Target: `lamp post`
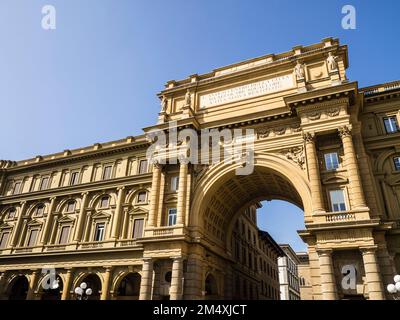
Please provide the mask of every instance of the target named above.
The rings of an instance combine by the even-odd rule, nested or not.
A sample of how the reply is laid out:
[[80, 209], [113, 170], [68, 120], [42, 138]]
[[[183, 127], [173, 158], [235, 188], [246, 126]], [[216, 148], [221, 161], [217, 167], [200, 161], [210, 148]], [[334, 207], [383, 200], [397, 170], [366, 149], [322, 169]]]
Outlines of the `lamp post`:
[[77, 300], [88, 300], [89, 297], [92, 293], [92, 289], [87, 287], [87, 284], [84, 282], [82, 282], [79, 287], [76, 287], [74, 291], [76, 295]]
[[396, 300], [400, 300], [400, 298], [398, 295], [400, 292], [400, 275], [396, 275], [394, 278], [394, 284], [389, 284], [387, 287], [387, 291], [391, 294], [393, 295], [393, 299]]

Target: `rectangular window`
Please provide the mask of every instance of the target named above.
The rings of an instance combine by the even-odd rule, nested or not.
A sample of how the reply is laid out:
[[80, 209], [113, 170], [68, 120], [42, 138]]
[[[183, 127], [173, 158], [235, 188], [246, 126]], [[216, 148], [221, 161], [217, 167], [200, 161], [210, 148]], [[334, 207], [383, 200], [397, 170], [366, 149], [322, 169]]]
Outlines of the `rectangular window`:
[[330, 198], [333, 212], [341, 211], [345, 211], [346, 209], [345, 198], [344, 194], [344, 190], [340, 189], [338, 190], [334, 190], [330, 191]]
[[69, 201], [67, 204], [66, 208], [66, 212], [73, 212], [75, 209], [75, 201]]
[[168, 209], [168, 226], [172, 226], [176, 224], [177, 216], [177, 209], [175, 208], [172, 208]]
[[178, 190], [179, 186], [179, 176], [175, 176], [171, 177], [171, 186], [170, 191], [176, 192]]
[[326, 170], [334, 170], [338, 168], [339, 168], [338, 154], [335, 152], [331, 153], [328, 153], [324, 155], [325, 161]]
[[7, 219], [14, 219], [14, 218], [16, 214], [16, 210], [15, 208], [11, 208], [11, 210], [10, 208], [7, 215]]
[[39, 190], [44, 190], [48, 188], [49, 177], [43, 177], [41, 180], [40, 186]]
[[9, 234], [11, 233], [7, 232], [3, 232], [0, 236], [0, 249], [6, 248], [8, 242]]
[[144, 219], [135, 219], [134, 222], [133, 239], [140, 238], [143, 236], [143, 231]]
[[78, 184], [79, 180], [79, 172], [72, 172], [71, 175], [70, 180], [70, 184], [71, 186], [74, 185]]
[[110, 164], [109, 166], [105, 166], [104, 168], [103, 175], [103, 180], [106, 180], [111, 178], [112, 168], [112, 167]]
[[107, 196], [103, 197], [102, 197], [100, 201], [100, 208], [107, 208], [109, 205], [109, 197]]
[[59, 244], [64, 244], [68, 243], [70, 230], [70, 226], [66, 226], [62, 227], [59, 240]]
[[100, 223], [96, 224], [95, 232], [94, 241], [102, 241], [104, 239], [105, 225], [104, 223]]
[[394, 159], [394, 163], [395, 169], [397, 171], [400, 171], [400, 157], [394, 157], [393, 161]]
[[393, 133], [398, 131], [398, 125], [397, 120], [395, 116], [389, 116], [391, 117], [387, 117], [383, 118], [385, 129], [387, 134], [388, 133]]
[[148, 161], [146, 160], [142, 160], [140, 161], [139, 170], [139, 174], [143, 174], [148, 172]]
[[15, 182], [13, 190], [13, 194], [19, 194], [21, 190], [21, 187], [22, 183], [20, 182]]
[[32, 247], [36, 245], [37, 238], [39, 230], [37, 229], [33, 229], [32, 231], [31, 229], [29, 236], [27, 244], [28, 247]]
[[144, 191], [140, 192], [139, 191], [137, 198], [137, 202], [140, 203], [144, 203], [146, 200], [146, 194], [148, 194]]
[[34, 215], [35, 217], [39, 217], [43, 216], [44, 212], [44, 205], [41, 205], [41, 204], [37, 206], [36, 207], [34, 211]]

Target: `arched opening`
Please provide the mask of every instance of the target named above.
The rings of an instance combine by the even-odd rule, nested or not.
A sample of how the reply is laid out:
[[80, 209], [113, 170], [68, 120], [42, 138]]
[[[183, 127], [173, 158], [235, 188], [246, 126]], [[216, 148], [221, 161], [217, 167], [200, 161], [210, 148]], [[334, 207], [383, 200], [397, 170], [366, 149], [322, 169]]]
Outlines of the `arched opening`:
[[9, 286], [8, 294], [9, 300], [26, 300], [29, 287], [29, 283], [27, 278], [24, 276], [17, 276], [10, 284], [10, 288]]
[[205, 295], [207, 299], [216, 299], [218, 296], [218, 289], [217, 282], [215, 278], [212, 274], [208, 274], [205, 281]]
[[306, 251], [306, 247], [297, 233], [298, 229], [304, 229], [304, 223], [311, 215], [312, 211], [310, 190], [306, 173], [297, 165], [279, 156], [271, 155], [264, 155], [255, 159], [255, 167], [252, 174], [241, 176], [235, 174], [235, 165], [218, 165], [214, 168], [202, 179], [197, 187], [198, 192], [194, 196], [193, 207], [193, 224], [201, 226], [211, 255], [216, 252], [230, 262], [212, 262], [217, 271], [224, 272], [228, 269], [232, 276], [225, 276], [223, 286], [218, 294], [225, 299], [231, 291], [231, 297], [238, 299], [267, 299], [276, 300], [280, 299], [280, 291], [278, 258], [287, 254], [279, 244], [283, 242], [292, 244], [291, 239], [280, 239], [276, 242], [269, 232], [268, 220], [265, 215], [260, 215], [261, 225], [257, 223], [257, 211], [262, 208], [263, 203], [267, 209], [268, 217], [272, 216], [278, 221], [282, 219], [278, 227], [282, 228], [283, 210], [268, 210], [269, 204], [276, 201], [287, 206], [285, 210], [297, 210], [297, 221], [301, 222], [300, 228], [292, 228], [292, 237], [298, 240], [296, 250]]
[[100, 278], [95, 274], [90, 274], [84, 278], [79, 284], [79, 285], [83, 282], [85, 282], [87, 284], [87, 288], [88, 288], [92, 289], [92, 293], [88, 298], [88, 300], [100, 300], [100, 295], [102, 287], [102, 284]]
[[124, 277], [121, 281], [118, 287], [117, 294], [117, 299], [120, 300], [138, 300], [140, 292], [141, 277], [139, 273], [130, 273]]
[[40, 287], [42, 292], [41, 295], [41, 300], [61, 300], [61, 297], [63, 289], [63, 282], [60, 276], [57, 275], [55, 280], [52, 284], [50, 275], [46, 275], [42, 281], [41, 283], [41, 287]]

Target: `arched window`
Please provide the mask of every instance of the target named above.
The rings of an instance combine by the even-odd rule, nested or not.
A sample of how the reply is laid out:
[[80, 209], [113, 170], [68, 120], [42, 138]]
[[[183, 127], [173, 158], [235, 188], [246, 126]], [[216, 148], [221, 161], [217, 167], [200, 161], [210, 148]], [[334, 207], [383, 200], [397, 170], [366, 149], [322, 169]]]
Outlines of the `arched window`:
[[33, 216], [36, 217], [42, 217], [44, 213], [44, 208], [46, 207], [42, 204], [38, 204], [34, 209], [33, 212]]
[[67, 202], [65, 212], [70, 213], [74, 212], [75, 210], [76, 205], [76, 201], [75, 200], [71, 200]]
[[9, 208], [6, 214], [6, 219], [14, 219], [16, 215], [16, 210], [13, 206], [12, 208]]
[[109, 206], [110, 201], [110, 197], [108, 195], [106, 196], [101, 197], [99, 207], [102, 208], [108, 208]]

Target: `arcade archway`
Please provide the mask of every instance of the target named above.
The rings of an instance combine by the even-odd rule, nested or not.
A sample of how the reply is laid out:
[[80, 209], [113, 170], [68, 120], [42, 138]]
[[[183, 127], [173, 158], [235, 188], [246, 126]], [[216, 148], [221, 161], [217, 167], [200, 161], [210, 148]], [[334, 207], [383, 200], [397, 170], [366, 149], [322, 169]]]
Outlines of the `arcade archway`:
[[294, 163], [278, 155], [272, 154], [263, 154], [255, 157], [254, 173], [241, 176], [234, 173], [239, 164], [219, 164], [213, 167], [198, 183], [193, 200], [191, 219], [191, 225], [202, 228], [205, 235], [220, 246], [230, 252], [230, 236], [233, 226], [232, 222], [248, 207], [263, 200], [279, 199], [293, 203], [304, 211], [305, 222], [311, 218], [312, 210], [312, 203], [309, 183], [306, 176], [306, 172]]
[[29, 287], [29, 283], [28, 280], [25, 276], [21, 275], [22, 276], [18, 276], [13, 279], [9, 286], [8, 292], [7, 294], [9, 298], [9, 300], [26, 300]]

